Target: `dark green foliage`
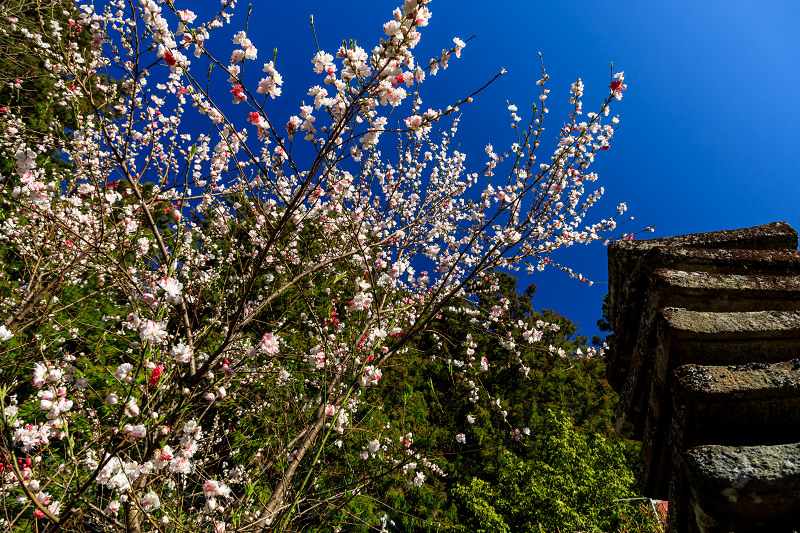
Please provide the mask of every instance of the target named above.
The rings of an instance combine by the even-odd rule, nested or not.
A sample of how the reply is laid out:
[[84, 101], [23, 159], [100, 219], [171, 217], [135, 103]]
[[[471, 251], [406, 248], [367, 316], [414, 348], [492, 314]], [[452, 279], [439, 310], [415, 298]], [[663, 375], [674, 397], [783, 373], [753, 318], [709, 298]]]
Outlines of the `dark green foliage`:
[[[429, 475], [422, 487], [409, 486], [411, 475], [400, 472], [402, 465], [378, 473], [362, 494], [336, 513], [362, 518], [347, 522], [350, 531], [367, 531], [371, 524], [364, 517], [389, 516], [394, 522], [394, 530], [412, 532], [444, 530], [461, 531], [563, 531], [595, 525], [605, 531], [614, 531], [626, 516], [638, 516], [635, 505], [615, 504], [611, 500], [635, 495], [631, 459], [637, 454], [630, 444], [620, 441], [611, 430], [611, 419], [615, 396], [605, 380], [605, 366], [603, 358], [561, 357], [547, 349], [551, 345], [570, 354], [586, 349], [587, 339], [576, 335], [577, 326], [553, 311], [534, 312], [531, 300], [535, 287], [518, 295], [514, 277], [499, 274], [494, 293], [485, 293], [480, 304], [487, 309], [507, 299], [506, 322], [541, 320], [559, 325], [558, 331], [547, 330], [539, 343], [519, 347], [520, 359], [497, 341], [504, 334], [501, 325], [491, 331], [471, 323], [468, 316], [445, 312], [434, 333], [421, 336], [406, 355], [394, 359], [380, 387], [368, 391], [370, 402], [376, 401], [383, 412], [372, 421], [377, 430], [389, 422], [398, 435], [413, 432], [413, 450], [442, 467], [448, 476], [439, 478]], [[469, 402], [470, 389], [457, 365], [447, 361], [466, 359], [464, 340], [469, 332], [476, 345], [475, 362], [487, 356], [492, 371], [477, 374], [482, 389], [491, 394], [474, 403]], [[531, 435], [514, 441], [509, 431], [528, 427]], [[498, 397], [507, 413], [505, 419], [492, 402]], [[466, 444], [456, 443], [455, 434], [465, 432]], [[521, 364], [531, 369], [526, 374], [520, 371]], [[474, 424], [467, 423], [467, 415], [474, 417]]]
[[491, 533], [514, 532], [599, 531], [617, 531], [625, 512], [630, 513], [630, 504], [612, 500], [635, 496], [632, 488], [635, 484], [634, 476], [627, 467], [624, 445], [598, 435], [578, 431], [566, 414], [549, 411], [537, 434], [522, 447], [527, 460], [505, 448], [495, 465], [487, 464], [487, 469], [497, 481], [489, 483], [477, 477], [466, 484], [459, 484], [452, 490], [456, 500], [464, 511], [461, 523], [451, 531], [471, 531]]
[[610, 294], [608, 293], [603, 297], [602, 314], [602, 318], [597, 320], [597, 325], [601, 332], [608, 332], [603, 339], [600, 335], [594, 335], [592, 343], [596, 346], [601, 346], [604, 342], [611, 346], [611, 340], [613, 337], [613, 333], [610, 322]]
[[[74, 4], [66, 0], [42, 1], [16, 1], [5, 3], [0, 21], [0, 106], [8, 109], [2, 113], [12, 112], [21, 118], [26, 129], [25, 136], [32, 140], [46, 143], [51, 149], [50, 154], [45, 154], [37, 160], [38, 166], [46, 168], [50, 166], [63, 167], [67, 164], [53, 144], [53, 139], [48, 137], [46, 132], [56, 132], [66, 137], [76, 125], [77, 113], [90, 113], [89, 99], [78, 100], [79, 109], [59, 104], [62, 99], [58, 97], [51, 66], [47, 64], [29, 38], [24, 37], [17, 28], [26, 28], [34, 33], [47, 34], [51, 28], [41, 28], [42, 21], [56, 20], [62, 27], [62, 32], [75, 32], [75, 28], [68, 23], [69, 16], [63, 13], [75, 11]], [[3, 157], [0, 161], [0, 174], [7, 176], [14, 171], [14, 159]], [[90, 45], [92, 36], [75, 33], [74, 37], [79, 46], [79, 50], [86, 50]], [[102, 102], [102, 95], [92, 94], [95, 102]], [[61, 77], [68, 84], [73, 82], [66, 75]]]

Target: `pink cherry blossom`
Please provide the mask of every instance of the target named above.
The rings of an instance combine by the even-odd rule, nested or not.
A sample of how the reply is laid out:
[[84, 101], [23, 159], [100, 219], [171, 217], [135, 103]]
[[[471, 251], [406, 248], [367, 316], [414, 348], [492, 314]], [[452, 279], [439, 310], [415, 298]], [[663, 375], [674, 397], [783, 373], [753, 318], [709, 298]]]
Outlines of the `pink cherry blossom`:
[[265, 333], [262, 337], [261, 341], [258, 346], [260, 351], [268, 355], [275, 355], [279, 353], [280, 349], [280, 337], [272, 333]]
[[244, 88], [239, 84], [235, 84], [230, 92], [233, 96], [233, 104], [237, 104], [247, 99], [247, 97], [244, 93]]
[[139, 327], [139, 334], [142, 341], [155, 343], [156, 344], [160, 344], [165, 342], [169, 336], [166, 330], [166, 325], [162, 322], [156, 322], [152, 320], [147, 320]]
[[185, 363], [189, 363], [192, 357], [193, 353], [190, 347], [180, 343], [171, 348], [171, 353], [173, 358], [176, 362]]
[[152, 369], [152, 373], [148, 380], [148, 385], [152, 387], [157, 385], [164, 370], [164, 365], [158, 365]]

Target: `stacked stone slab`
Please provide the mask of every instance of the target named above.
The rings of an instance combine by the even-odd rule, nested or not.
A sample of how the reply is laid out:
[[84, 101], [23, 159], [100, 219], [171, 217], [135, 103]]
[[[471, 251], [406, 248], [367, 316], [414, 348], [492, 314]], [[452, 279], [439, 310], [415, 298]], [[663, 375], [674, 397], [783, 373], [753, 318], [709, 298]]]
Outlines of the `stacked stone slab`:
[[779, 222], [751, 228], [639, 241], [614, 242], [609, 247], [610, 322], [615, 335], [607, 361], [607, 380], [620, 395], [615, 428], [624, 436], [642, 441], [642, 489], [647, 497], [670, 500], [669, 530], [675, 533], [782, 532], [800, 531], [800, 256], [797, 232], [785, 223]]

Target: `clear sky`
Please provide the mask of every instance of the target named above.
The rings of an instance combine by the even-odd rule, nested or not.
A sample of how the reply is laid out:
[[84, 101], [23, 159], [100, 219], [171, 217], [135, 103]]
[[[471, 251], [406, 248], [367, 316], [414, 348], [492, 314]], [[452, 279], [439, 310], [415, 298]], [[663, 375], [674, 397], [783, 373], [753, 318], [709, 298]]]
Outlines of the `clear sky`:
[[[584, 111], [596, 110], [607, 93], [612, 60], [616, 71], [625, 70], [628, 88], [622, 101], [615, 105], [621, 124], [610, 150], [600, 153], [594, 167], [607, 194], [587, 222], [611, 216], [617, 203], [626, 202], [635, 220], [624, 227], [627, 232], [657, 224], [653, 237], [745, 227], [782, 219], [800, 229], [797, 201], [800, 196], [800, 109], [794, 100], [800, 88], [800, 2], [793, 0], [740, 1], [504, 0], [491, 2], [468, 0], [434, 0], [430, 5], [433, 15], [415, 52], [424, 61], [452, 45], [452, 38], [476, 36], [449, 68], [422, 86], [423, 107], [440, 108], [481, 86], [502, 68], [509, 71], [469, 106], [464, 106], [458, 141], [477, 171], [485, 160], [484, 146], [490, 141], [497, 151], [515, 141], [505, 101], [516, 104], [526, 124], [540, 73], [538, 51], [542, 53], [550, 79], [549, 120], [539, 159], [548, 157], [558, 129], [566, 119], [570, 84], [580, 76], [585, 84]], [[401, 0], [299, 1], [254, 0], [248, 35], [260, 51], [259, 59], [269, 60], [272, 48], [279, 48], [276, 64], [284, 79], [283, 96], [270, 105], [279, 118], [295, 114], [307, 88], [322, 81], [312, 72], [311, 59], [316, 50], [308, 16], [313, 14], [320, 48], [333, 53], [343, 39], [355, 38], [368, 51], [382, 35], [381, 27]], [[594, 335], [607, 279], [605, 247], [594, 245], [566, 250], [556, 258], [597, 283], [590, 288], [555, 271], [522, 277], [520, 289], [533, 282], [538, 286], [535, 307], [554, 309], [580, 324], [582, 334]], [[176, 2], [176, 7], [203, 11], [219, 6], [217, 1]], [[243, 26], [248, 4], [238, 4], [234, 26]]]

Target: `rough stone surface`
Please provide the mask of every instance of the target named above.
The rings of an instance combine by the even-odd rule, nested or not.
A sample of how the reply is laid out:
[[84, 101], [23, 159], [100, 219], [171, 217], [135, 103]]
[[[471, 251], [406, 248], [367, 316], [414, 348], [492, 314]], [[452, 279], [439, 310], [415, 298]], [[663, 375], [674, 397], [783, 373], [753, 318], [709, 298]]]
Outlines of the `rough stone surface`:
[[617, 412], [617, 430], [627, 436], [639, 439], [643, 436], [646, 410], [655, 358], [655, 323], [661, 309], [670, 307], [712, 312], [729, 311], [742, 312], [768, 309], [772, 310], [793, 311], [800, 308], [800, 277], [781, 276], [716, 274], [659, 269], [651, 274], [638, 327], [636, 343], [631, 354], [625, 358], [619, 358], [613, 364], [622, 365], [627, 358], [625, 382], [620, 392], [621, 397]]
[[776, 364], [756, 363], [726, 366], [683, 365], [675, 370], [672, 392], [673, 408], [682, 416], [673, 416], [670, 437], [670, 442], [675, 459], [687, 449], [701, 444], [750, 445], [800, 442], [800, 361], [795, 360]]
[[[618, 392], [623, 384], [624, 369], [633, 350], [638, 334], [638, 325], [643, 303], [642, 293], [646, 291], [650, 274], [660, 268], [689, 271], [703, 271], [713, 273], [753, 273], [788, 275], [796, 274], [800, 264], [792, 260], [792, 255], [797, 255], [798, 233], [783, 221], [749, 228], [639, 241], [622, 241], [610, 243], [608, 253], [609, 291], [611, 304], [609, 321], [615, 333], [615, 345], [608, 355], [609, 365], [609, 382]], [[757, 259], [759, 253], [765, 254]]]
[[670, 454], [668, 449], [669, 423], [672, 417], [671, 389], [668, 380], [677, 367], [690, 363], [707, 365], [744, 364], [753, 361], [775, 362], [788, 360], [800, 354], [800, 313], [769, 311], [734, 313], [714, 313], [690, 311], [683, 309], [662, 309], [657, 320], [656, 347], [644, 428], [642, 454], [643, 464], [642, 487], [659, 499], [667, 499], [669, 495]]
[[[800, 508], [797, 504], [800, 499], [800, 443], [782, 445], [742, 447], [712, 445], [693, 448], [683, 455], [684, 474], [691, 492], [692, 510], [701, 533], [726, 533], [732, 531], [739, 533], [762, 532], [789, 533], [800, 529]], [[743, 515], [748, 517], [746, 523], [740, 519]]]
[[[674, 533], [708, 533], [792, 530], [800, 527], [800, 381], [800, 269], [797, 232], [785, 223], [779, 222], [751, 228], [650, 240], [613, 243], [609, 248], [610, 321], [615, 334], [607, 365], [608, 380], [621, 395], [615, 425], [625, 436], [642, 439], [642, 485], [646, 496], [671, 500], [668, 530]], [[743, 467], [753, 469], [741, 487]]]

